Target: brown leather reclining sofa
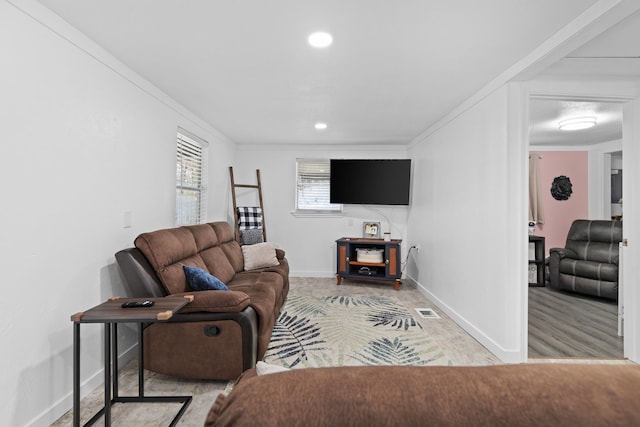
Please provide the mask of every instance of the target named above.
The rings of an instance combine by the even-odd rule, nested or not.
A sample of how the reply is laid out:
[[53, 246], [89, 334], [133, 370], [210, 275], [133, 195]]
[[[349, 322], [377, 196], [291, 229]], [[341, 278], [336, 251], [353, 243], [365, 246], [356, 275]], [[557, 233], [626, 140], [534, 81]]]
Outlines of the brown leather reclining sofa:
[[568, 233], [565, 248], [551, 248], [549, 258], [550, 287], [560, 290], [574, 292], [618, 301], [619, 244], [622, 240], [622, 221], [596, 220], [590, 220], [578, 219], [573, 222]]
[[[275, 322], [289, 291], [289, 267], [283, 250], [275, 249], [278, 265], [248, 271], [244, 270], [244, 258], [241, 246], [234, 238], [232, 227], [226, 221], [167, 229], [142, 234], [135, 239], [135, 247], [122, 250], [115, 254], [129, 297], [141, 298], [183, 295], [194, 295], [194, 300], [167, 322], [154, 323], [144, 329], [144, 368], [155, 372], [184, 378], [222, 380], [236, 379], [243, 371], [255, 367], [256, 361], [262, 359], [269, 343]], [[215, 276], [228, 286], [228, 291], [215, 290], [193, 291], [187, 282], [182, 265], [197, 266]]]

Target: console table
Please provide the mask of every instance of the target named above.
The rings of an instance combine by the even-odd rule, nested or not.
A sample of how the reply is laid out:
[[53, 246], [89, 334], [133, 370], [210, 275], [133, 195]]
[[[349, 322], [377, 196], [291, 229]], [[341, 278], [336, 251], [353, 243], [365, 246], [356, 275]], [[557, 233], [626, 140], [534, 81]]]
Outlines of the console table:
[[[192, 401], [192, 396], [145, 396], [144, 392], [143, 353], [144, 349], [143, 338], [143, 329], [145, 324], [168, 320], [183, 307], [193, 300], [192, 294], [182, 297], [144, 298], [123, 298], [115, 297], [86, 311], [73, 314], [70, 320], [74, 322], [73, 356], [73, 427], [80, 427], [80, 324], [85, 323], [104, 323], [104, 406], [84, 426], [92, 425], [104, 414], [104, 426], [111, 426], [111, 407], [114, 402], [165, 402], [182, 403], [181, 408], [169, 426], [175, 426]], [[138, 323], [138, 396], [119, 396], [118, 387], [118, 374], [117, 323]], [[150, 307], [123, 308], [122, 303], [130, 301], [144, 301], [151, 300], [155, 303]]]
[[[337, 255], [336, 272], [337, 284], [340, 285], [342, 278], [386, 282], [392, 282], [397, 291], [401, 283], [401, 258], [400, 245], [402, 240], [394, 239], [387, 241], [382, 239], [362, 238], [352, 238], [344, 237], [337, 240]], [[370, 249], [383, 251], [383, 257], [381, 262], [366, 262], [358, 261], [357, 254], [357, 249]]]

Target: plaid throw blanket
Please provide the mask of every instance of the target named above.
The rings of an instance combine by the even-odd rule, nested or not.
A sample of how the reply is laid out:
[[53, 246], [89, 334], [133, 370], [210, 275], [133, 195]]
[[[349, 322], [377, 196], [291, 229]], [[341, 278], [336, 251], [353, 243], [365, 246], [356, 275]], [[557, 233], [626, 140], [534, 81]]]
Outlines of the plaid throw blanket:
[[260, 207], [238, 207], [237, 209], [239, 230], [258, 228], [262, 228], [262, 213]]

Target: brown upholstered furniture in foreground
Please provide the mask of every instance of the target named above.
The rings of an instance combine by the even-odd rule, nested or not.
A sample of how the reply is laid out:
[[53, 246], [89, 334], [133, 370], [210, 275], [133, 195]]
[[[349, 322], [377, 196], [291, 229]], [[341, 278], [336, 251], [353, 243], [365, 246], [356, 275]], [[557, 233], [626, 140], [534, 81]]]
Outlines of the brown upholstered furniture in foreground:
[[[274, 250], [278, 265], [244, 272], [244, 260], [242, 248], [235, 239], [232, 227], [226, 221], [161, 230], [142, 234], [135, 239], [135, 247], [118, 252], [116, 258], [130, 297], [156, 297], [187, 294], [194, 295], [194, 301], [184, 308], [167, 323], [155, 323], [144, 329], [144, 367], [155, 372], [186, 378], [225, 380], [237, 378], [244, 370], [252, 368], [263, 357], [269, 343], [273, 327], [289, 290], [289, 267], [282, 250]], [[231, 289], [227, 291], [212, 290], [194, 291], [188, 286], [182, 265], [195, 266], [204, 269], [225, 283]]]
[[255, 370], [247, 371], [228, 397], [220, 395], [212, 407], [206, 421], [206, 427], [279, 426], [477, 426], [640, 426], [640, 365], [523, 364], [475, 367], [434, 366], [430, 367], [375, 366], [301, 369], [256, 377]]

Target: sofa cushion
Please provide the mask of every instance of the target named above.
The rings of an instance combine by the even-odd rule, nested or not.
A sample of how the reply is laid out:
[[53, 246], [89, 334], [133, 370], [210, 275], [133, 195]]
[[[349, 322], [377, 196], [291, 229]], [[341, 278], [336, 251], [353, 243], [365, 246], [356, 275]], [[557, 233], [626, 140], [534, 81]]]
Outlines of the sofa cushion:
[[219, 240], [213, 227], [209, 224], [198, 224], [196, 225], [187, 226], [183, 227], [186, 228], [192, 233], [197, 250], [199, 252], [211, 247], [219, 245]]
[[[284, 282], [281, 276], [275, 272], [262, 270], [258, 271], [250, 271], [238, 273], [228, 285], [230, 289], [246, 293], [251, 298], [251, 304], [259, 314], [268, 313], [268, 316], [274, 318], [274, 324], [282, 306], [280, 299], [285, 291], [284, 286]], [[261, 303], [266, 297], [266, 304]], [[274, 303], [270, 303], [273, 299]]]
[[153, 267], [157, 271], [168, 265], [175, 263], [183, 259], [196, 255], [198, 251], [194, 237], [187, 227], [176, 228], [156, 231], [139, 235], [134, 242], [135, 246], [142, 251]]
[[617, 242], [613, 243], [607, 243], [591, 241], [572, 241], [570, 240], [566, 242], [567, 248], [573, 250], [577, 255], [577, 259], [581, 260], [585, 260], [603, 263], [618, 263], [619, 245]]
[[231, 290], [246, 293], [250, 300], [250, 305], [255, 310], [258, 315], [259, 322], [258, 339], [258, 350], [257, 359], [261, 360], [266, 352], [271, 336], [272, 330], [275, 324], [281, 306], [279, 302], [283, 293], [283, 281], [281, 276], [274, 272], [266, 272], [251, 271], [238, 273], [228, 285]]
[[214, 230], [220, 244], [224, 242], [235, 241], [234, 232], [230, 224], [226, 222], [214, 222], [209, 224]]
[[190, 291], [182, 266], [184, 264], [206, 269], [206, 266], [198, 254], [197, 246], [193, 235], [189, 229], [185, 227], [176, 228], [156, 231], [139, 235], [134, 242], [135, 246], [142, 252], [151, 265], [166, 290], [169, 294]]
[[559, 267], [560, 273], [569, 274], [575, 276], [607, 281], [616, 282], [618, 281], [618, 269], [617, 265], [590, 261], [575, 260], [566, 258], [560, 261]]
[[620, 221], [598, 220], [575, 220], [572, 224], [567, 236], [565, 247], [571, 249], [577, 253], [577, 259], [586, 260], [604, 263], [618, 263], [618, 245], [622, 238], [622, 224]]
[[189, 285], [194, 291], [215, 290], [228, 291], [229, 289], [221, 280], [200, 268], [184, 265], [183, 268]]
[[209, 272], [213, 275], [217, 277], [225, 283], [227, 283], [232, 280], [236, 272], [233, 266], [225, 253], [221, 247], [215, 246], [202, 251], [200, 255]]
[[244, 271], [279, 265], [279, 262], [276, 256], [276, 252], [272, 244], [268, 242], [251, 245], [242, 246], [242, 250], [244, 261]]
[[263, 232], [261, 228], [252, 228], [250, 229], [240, 230], [240, 240], [242, 245], [251, 245], [263, 242]]
[[165, 266], [156, 272], [164, 286], [168, 294], [172, 294], [191, 291], [191, 289], [188, 283], [183, 269], [183, 265], [191, 265], [206, 270], [206, 267], [201, 258], [197, 255], [186, 258], [176, 263]]
[[[281, 260], [279, 257], [279, 264], [274, 266], [266, 267], [261, 269], [255, 270], [251, 270], [254, 272], [258, 271], [265, 272], [273, 272], [277, 273], [281, 276], [283, 284], [283, 288], [278, 301], [278, 306], [282, 306], [287, 298], [289, 290], [289, 265], [286, 259], [282, 258]], [[276, 250], [277, 253], [280, 250]]]
[[220, 247], [224, 253], [227, 259], [230, 263], [235, 273], [243, 271], [244, 262], [241, 247], [237, 241], [233, 240], [231, 241], [220, 243]]

